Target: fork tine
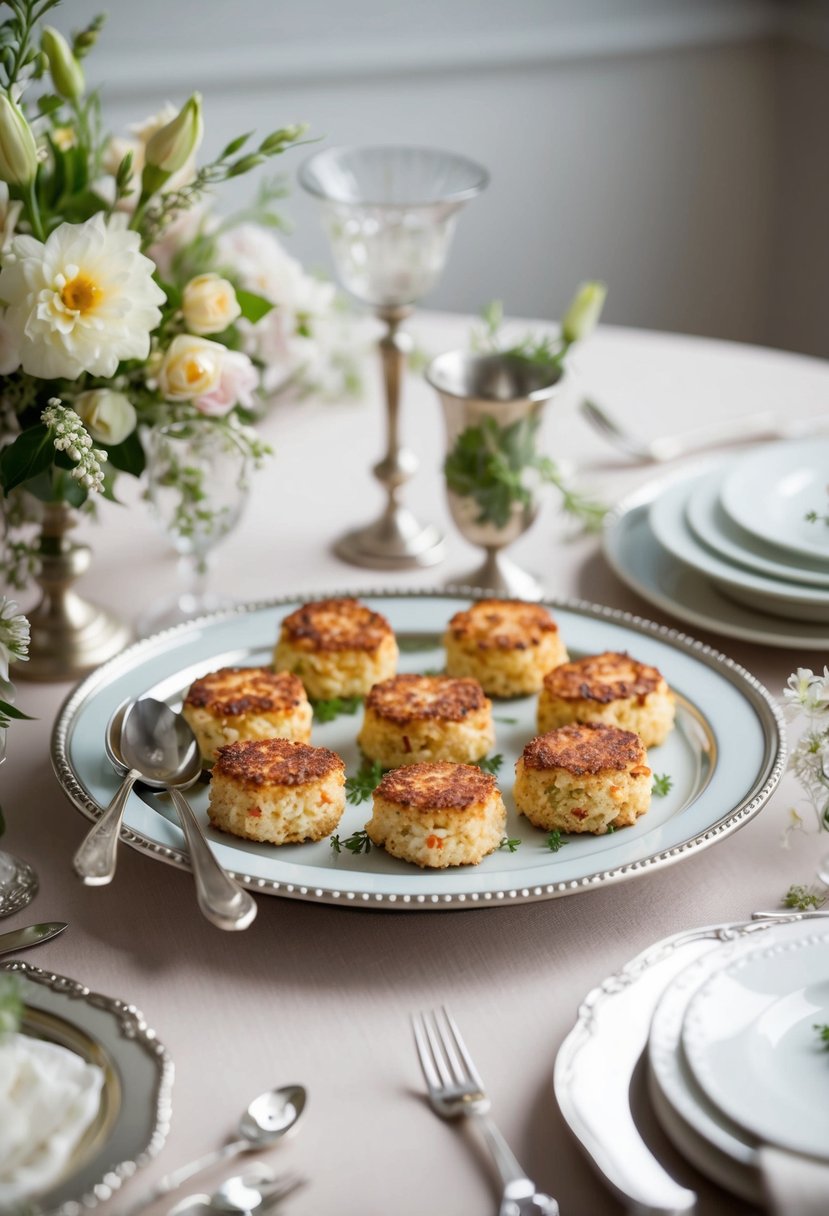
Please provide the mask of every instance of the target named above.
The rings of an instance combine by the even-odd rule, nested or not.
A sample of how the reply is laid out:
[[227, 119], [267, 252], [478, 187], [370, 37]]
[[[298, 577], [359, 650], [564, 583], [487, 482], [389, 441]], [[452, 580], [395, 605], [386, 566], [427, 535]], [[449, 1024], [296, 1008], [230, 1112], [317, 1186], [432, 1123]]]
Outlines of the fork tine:
[[443, 1051], [453, 1075], [453, 1079], [457, 1084], [466, 1086], [477, 1084], [470, 1071], [465, 1067], [465, 1063], [457, 1051], [455, 1037], [450, 1020], [450, 1015], [445, 1007], [441, 1007], [440, 1011], [436, 1011], [433, 1015], [436, 1028], [439, 1035]]
[[455, 1021], [448, 1009], [444, 1006], [442, 1010], [445, 1020], [451, 1032], [455, 1046], [469, 1076], [480, 1090], [484, 1092], [484, 1084], [474, 1064]]
[[432, 1057], [440, 1079], [440, 1083], [444, 1088], [452, 1086], [454, 1082], [453, 1074], [440, 1030], [436, 1012], [432, 1010], [430, 1015], [424, 1018], [424, 1025], [426, 1034], [431, 1050]]
[[427, 1088], [431, 1092], [440, 1088], [440, 1078], [434, 1063], [430, 1047], [426, 1035], [426, 1029], [425, 1015], [421, 1014], [411, 1016], [411, 1021], [418, 1058]]

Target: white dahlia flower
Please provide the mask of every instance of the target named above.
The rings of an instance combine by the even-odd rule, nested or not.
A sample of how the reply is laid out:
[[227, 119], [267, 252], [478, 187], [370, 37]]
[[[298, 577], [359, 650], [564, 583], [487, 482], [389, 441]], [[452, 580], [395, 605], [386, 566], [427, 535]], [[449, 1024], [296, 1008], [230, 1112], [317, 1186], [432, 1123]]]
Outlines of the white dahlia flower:
[[0, 299], [6, 303], [5, 321], [17, 342], [23, 371], [38, 377], [75, 379], [85, 371], [101, 377], [113, 377], [120, 360], [148, 358], [151, 332], [162, 318], [158, 307], [166, 298], [152, 278], [154, 263], [140, 252], [140, 236], [135, 232], [108, 226], [99, 213], [82, 224], [62, 224], [42, 243], [27, 235], [14, 238], [11, 255], [0, 273]]

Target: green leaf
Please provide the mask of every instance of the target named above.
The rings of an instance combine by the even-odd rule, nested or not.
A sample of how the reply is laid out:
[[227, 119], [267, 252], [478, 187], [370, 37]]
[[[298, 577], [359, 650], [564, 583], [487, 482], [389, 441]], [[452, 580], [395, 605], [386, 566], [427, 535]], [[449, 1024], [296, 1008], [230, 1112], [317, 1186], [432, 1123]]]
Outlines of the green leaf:
[[109, 461], [112, 466], [121, 471], [136, 477], [140, 476], [144, 470], [146, 463], [146, 456], [137, 431], [133, 431], [122, 443], [106, 447], [109, 457]]
[[16, 720], [34, 720], [31, 716], [25, 713], [14, 706], [3, 700], [0, 700], [0, 716]]
[[13, 442], [0, 450], [0, 483], [5, 494], [47, 469], [52, 464], [55, 452], [50, 429], [42, 423], [20, 433]]
[[218, 159], [223, 160], [234, 155], [241, 149], [254, 132], [249, 132], [239, 136], [226, 145]]
[[356, 696], [343, 698], [337, 697], [325, 700], [317, 700], [312, 702], [314, 719], [321, 723], [333, 721], [340, 715], [354, 715], [363, 704], [363, 697]]
[[236, 289], [236, 297], [241, 309], [241, 314], [246, 320], [256, 323], [271, 311], [274, 307], [273, 303], [262, 296], [242, 289]]

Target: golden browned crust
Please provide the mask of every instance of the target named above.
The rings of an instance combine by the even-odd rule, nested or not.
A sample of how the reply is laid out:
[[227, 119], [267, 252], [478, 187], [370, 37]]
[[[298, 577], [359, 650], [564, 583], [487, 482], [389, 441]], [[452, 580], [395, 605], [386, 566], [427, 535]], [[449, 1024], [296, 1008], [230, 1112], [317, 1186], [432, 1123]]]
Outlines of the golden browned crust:
[[544, 677], [544, 688], [551, 696], [563, 700], [582, 700], [605, 704], [615, 700], [636, 698], [642, 705], [647, 696], [657, 691], [668, 691], [664, 680], [657, 668], [640, 663], [625, 653], [606, 652], [561, 664]]
[[482, 772], [477, 766], [445, 762], [416, 764], [392, 770], [384, 775], [375, 792], [380, 798], [416, 809], [461, 809], [486, 802], [496, 790], [495, 776]]
[[479, 649], [524, 650], [539, 645], [546, 634], [559, 631], [557, 625], [547, 610], [539, 604], [508, 600], [486, 599], [475, 603], [468, 609], [457, 612], [450, 620], [448, 630], [456, 641], [474, 645]]
[[410, 674], [401, 674], [372, 686], [366, 701], [366, 707], [380, 717], [390, 722], [402, 725], [418, 720], [431, 719], [453, 722], [463, 721], [469, 714], [484, 709], [490, 704], [478, 682], [474, 679]]
[[567, 724], [566, 725], [534, 739], [524, 747], [523, 760], [525, 768], [539, 770], [561, 769], [575, 776], [628, 769], [631, 765], [644, 765], [647, 758], [646, 751], [639, 736], [632, 732], [601, 723]]
[[288, 713], [306, 700], [304, 688], [298, 676], [288, 672], [275, 673], [269, 668], [228, 667], [209, 674], [195, 681], [185, 697], [185, 705], [207, 710], [216, 717], [230, 717], [253, 713]]
[[298, 649], [312, 651], [341, 651], [352, 650], [370, 652], [375, 651], [387, 637], [394, 635], [387, 619], [353, 598], [339, 598], [315, 601], [302, 606], [286, 617], [281, 625], [281, 638]]
[[219, 748], [212, 773], [231, 780], [241, 787], [254, 788], [273, 785], [298, 786], [319, 781], [338, 769], [344, 771], [344, 763], [340, 756], [326, 748], [312, 746], [304, 743], [277, 738], [237, 742]]

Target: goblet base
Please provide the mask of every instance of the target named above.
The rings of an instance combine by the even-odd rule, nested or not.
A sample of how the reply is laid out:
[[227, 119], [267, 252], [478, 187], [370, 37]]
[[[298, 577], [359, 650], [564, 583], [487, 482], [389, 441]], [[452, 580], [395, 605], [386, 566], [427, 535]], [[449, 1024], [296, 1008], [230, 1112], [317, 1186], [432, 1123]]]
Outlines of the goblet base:
[[233, 607], [236, 602], [232, 599], [211, 594], [196, 595], [186, 594], [154, 606], [140, 617], [136, 626], [138, 636], [144, 638], [161, 631], [187, 622], [209, 613]]
[[23, 909], [31, 902], [38, 890], [38, 879], [32, 867], [11, 854], [0, 849], [0, 918], [11, 915]]
[[79, 679], [118, 653], [134, 640], [133, 631], [127, 623], [111, 612], [82, 598], [69, 590], [58, 596], [46, 596], [30, 616], [31, 639], [28, 662], [15, 670], [16, 679], [47, 682]]
[[429, 567], [444, 561], [445, 547], [442, 535], [434, 525], [422, 525], [406, 508], [398, 508], [375, 523], [349, 532], [336, 541], [333, 547], [336, 555], [349, 564], [368, 568], [386, 570], [406, 570]]
[[533, 601], [538, 601], [544, 594], [542, 586], [535, 578], [504, 556], [496, 552], [489, 552], [483, 564], [465, 576], [453, 578], [446, 587], [469, 587], [491, 592], [500, 597]]

